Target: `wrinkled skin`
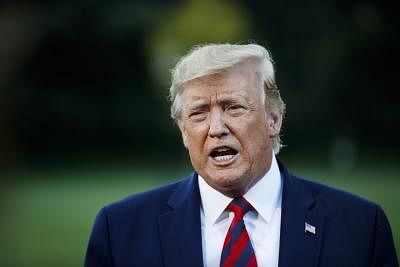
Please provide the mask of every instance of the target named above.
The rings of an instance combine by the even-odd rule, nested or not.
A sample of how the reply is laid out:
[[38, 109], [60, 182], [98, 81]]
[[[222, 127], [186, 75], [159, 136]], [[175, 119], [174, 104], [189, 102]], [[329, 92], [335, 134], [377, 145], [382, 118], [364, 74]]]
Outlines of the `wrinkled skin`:
[[[259, 88], [260, 82], [257, 75], [246, 65], [240, 65], [219, 73], [197, 78], [186, 83], [182, 89], [180, 97], [182, 105], [181, 115], [178, 121], [184, 144], [188, 150], [193, 167], [205, 180], [210, 186], [224, 194], [233, 197], [245, 194], [270, 168], [272, 156], [272, 138], [279, 134], [282, 118], [280, 113], [273, 113], [267, 114], [265, 107], [261, 100]], [[210, 153], [218, 149], [228, 149], [235, 152], [225, 157], [214, 157]]]

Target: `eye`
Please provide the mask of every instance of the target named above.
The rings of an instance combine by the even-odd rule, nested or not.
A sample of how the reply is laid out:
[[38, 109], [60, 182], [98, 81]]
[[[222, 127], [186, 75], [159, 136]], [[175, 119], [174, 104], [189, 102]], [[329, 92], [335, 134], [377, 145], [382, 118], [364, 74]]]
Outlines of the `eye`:
[[204, 111], [194, 111], [189, 114], [189, 119], [190, 119], [194, 121], [201, 121], [205, 119], [207, 115], [208, 114]]
[[231, 105], [230, 107], [229, 105], [227, 109], [230, 110], [235, 110], [242, 109], [244, 108], [240, 105]]
[[201, 115], [203, 112], [199, 111], [195, 111], [197, 112], [193, 112], [189, 114], [189, 117], [192, 117]]
[[235, 104], [227, 106], [225, 110], [230, 114], [233, 116], [239, 116], [243, 114], [246, 110], [247, 109], [243, 106], [239, 104]]

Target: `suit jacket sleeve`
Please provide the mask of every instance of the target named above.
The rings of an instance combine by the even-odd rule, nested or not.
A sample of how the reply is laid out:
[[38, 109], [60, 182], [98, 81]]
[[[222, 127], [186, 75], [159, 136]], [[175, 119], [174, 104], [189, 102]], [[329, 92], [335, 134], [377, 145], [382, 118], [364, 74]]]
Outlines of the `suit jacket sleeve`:
[[85, 259], [84, 267], [109, 267], [113, 266], [111, 253], [108, 226], [108, 220], [106, 210], [106, 208], [101, 209], [96, 218], [94, 224], [90, 237]]
[[383, 211], [380, 207], [378, 207], [376, 215], [375, 236], [373, 252], [372, 266], [377, 267], [386, 267], [399, 266], [397, 260], [391, 229], [388, 220]]

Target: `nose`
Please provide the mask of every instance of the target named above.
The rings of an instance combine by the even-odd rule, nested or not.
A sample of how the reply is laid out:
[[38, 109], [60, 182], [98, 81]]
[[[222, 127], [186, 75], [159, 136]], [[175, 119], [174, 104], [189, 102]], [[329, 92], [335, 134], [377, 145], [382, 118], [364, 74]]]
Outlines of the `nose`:
[[213, 138], [219, 138], [228, 134], [229, 130], [227, 126], [223, 115], [223, 111], [219, 109], [215, 109], [210, 112], [210, 120], [209, 131], [208, 135]]

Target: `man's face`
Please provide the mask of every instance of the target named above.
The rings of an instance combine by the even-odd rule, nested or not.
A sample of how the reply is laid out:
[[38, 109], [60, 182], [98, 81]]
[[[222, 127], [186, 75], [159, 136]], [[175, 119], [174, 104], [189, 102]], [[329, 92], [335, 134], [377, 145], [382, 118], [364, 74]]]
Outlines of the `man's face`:
[[211, 186], [225, 195], [233, 196], [242, 195], [264, 175], [270, 167], [272, 155], [272, 138], [278, 135], [282, 116], [271, 116], [267, 115], [258, 90], [259, 83], [255, 74], [245, 67], [239, 66], [220, 73], [197, 78], [186, 83], [181, 94], [182, 113], [178, 123], [184, 143], [188, 150], [193, 167], [205, 180]]

